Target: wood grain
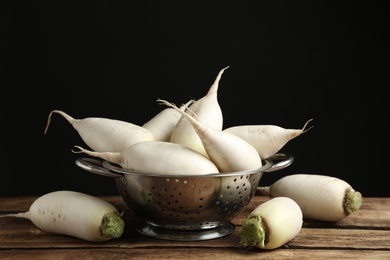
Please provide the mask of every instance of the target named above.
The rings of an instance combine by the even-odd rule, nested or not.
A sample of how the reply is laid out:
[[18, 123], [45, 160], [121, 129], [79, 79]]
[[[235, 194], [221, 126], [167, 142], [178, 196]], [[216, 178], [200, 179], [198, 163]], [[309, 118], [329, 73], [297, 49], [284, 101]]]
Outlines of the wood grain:
[[[144, 258], [157, 259], [181, 259], [191, 257], [191, 259], [219, 258], [236, 259], [258, 259], [262, 257], [269, 259], [329, 259], [342, 258], [353, 259], [390, 259], [390, 198], [364, 198], [362, 207], [359, 211], [337, 223], [320, 222], [311, 220], [305, 220], [301, 231], [295, 238], [280, 248], [269, 251], [253, 248], [240, 248], [239, 243], [239, 232], [245, 218], [256, 206], [269, 198], [256, 195], [240, 215], [231, 222], [237, 227], [231, 235], [217, 239], [191, 242], [171, 241], [148, 237], [139, 233], [135, 228], [140, 221], [126, 205], [120, 196], [101, 197], [116, 206], [123, 214], [126, 225], [123, 237], [100, 243], [87, 242], [76, 238], [60, 235], [47, 233], [34, 226], [29, 220], [14, 218], [0, 218], [0, 259], [20, 259], [24, 257], [34, 257], [34, 259], [69, 259], [73, 258], [84, 259], [121, 259], [125, 258], [138, 259]], [[19, 212], [27, 210], [36, 197], [13, 197], [9, 198], [0, 198], [0, 215]]]

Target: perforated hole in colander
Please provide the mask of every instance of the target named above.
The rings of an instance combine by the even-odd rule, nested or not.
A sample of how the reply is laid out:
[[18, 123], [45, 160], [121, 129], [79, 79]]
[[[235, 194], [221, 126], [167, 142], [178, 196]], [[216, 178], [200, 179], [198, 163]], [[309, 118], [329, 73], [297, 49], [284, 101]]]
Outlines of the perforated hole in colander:
[[218, 196], [218, 201], [216, 201], [217, 211], [219, 216], [224, 217], [228, 216], [233, 217], [237, 215], [250, 200], [254, 193], [255, 189], [252, 189], [252, 187], [256, 187], [258, 184], [260, 176], [258, 175], [255, 176], [251, 175], [240, 175], [242, 176], [223, 177], [221, 185], [221, 191]]
[[167, 178], [161, 179], [161, 177], [158, 181], [154, 180], [149, 193], [150, 199], [148, 202], [149, 207], [163, 218], [170, 220], [174, 219], [175, 222], [184, 224], [198, 221], [202, 221], [202, 212], [214, 197], [213, 193], [215, 188], [215, 182], [206, 179], [189, 180], [182, 178]]

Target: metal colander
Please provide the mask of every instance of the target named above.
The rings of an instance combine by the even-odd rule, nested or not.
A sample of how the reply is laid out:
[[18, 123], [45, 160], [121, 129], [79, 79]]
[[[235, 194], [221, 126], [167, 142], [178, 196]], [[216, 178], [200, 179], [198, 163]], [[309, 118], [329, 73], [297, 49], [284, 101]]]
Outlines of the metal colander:
[[275, 171], [286, 167], [292, 163], [293, 157], [287, 154], [277, 154], [263, 161], [263, 166], [258, 170], [243, 172], [219, 173], [197, 176], [189, 176], [165, 175], [149, 173], [132, 172], [105, 161], [95, 159], [85, 158], [76, 160], [76, 165], [90, 172], [114, 178], [119, 192], [126, 203], [142, 221], [137, 227], [138, 232], [152, 237], [173, 240], [190, 241], [211, 239], [225, 236], [234, 231], [235, 227], [231, 222], [245, 207], [250, 201], [254, 195], [261, 179], [263, 172]]

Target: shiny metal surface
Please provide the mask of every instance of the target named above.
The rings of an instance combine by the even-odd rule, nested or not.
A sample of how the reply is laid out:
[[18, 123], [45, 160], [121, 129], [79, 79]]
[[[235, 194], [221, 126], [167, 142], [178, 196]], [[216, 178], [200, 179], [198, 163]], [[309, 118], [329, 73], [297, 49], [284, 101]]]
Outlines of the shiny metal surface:
[[230, 234], [234, 229], [230, 223], [245, 207], [250, 201], [255, 193], [264, 172], [269, 171], [275, 171], [286, 167], [292, 163], [293, 157], [287, 154], [278, 154], [275, 158], [281, 162], [276, 163], [270, 158], [264, 160], [263, 165], [260, 169], [253, 171], [215, 174], [196, 176], [161, 175], [149, 173], [132, 172], [107, 162], [94, 159], [84, 158], [76, 160], [76, 164], [83, 169], [98, 174], [115, 178], [116, 185], [120, 194], [126, 203], [143, 222], [137, 228], [140, 233], [158, 238], [186, 241], [212, 239]]

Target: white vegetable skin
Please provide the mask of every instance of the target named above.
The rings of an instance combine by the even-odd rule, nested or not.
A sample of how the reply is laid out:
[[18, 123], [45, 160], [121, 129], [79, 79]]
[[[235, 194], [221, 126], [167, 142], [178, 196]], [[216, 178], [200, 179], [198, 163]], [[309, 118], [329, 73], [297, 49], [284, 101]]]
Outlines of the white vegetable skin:
[[107, 118], [89, 117], [82, 119], [76, 119], [64, 112], [59, 110], [54, 110], [49, 114], [45, 134], [46, 133], [50, 124], [53, 113], [57, 113], [63, 116], [74, 128], [79, 134], [83, 141], [93, 150], [99, 152], [118, 152], [135, 143], [143, 141], [153, 141], [157, 138], [147, 129], [138, 125], [129, 122]]
[[[174, 128], [181, 117], [181, 114], [172, 108], [168, 107], [161, 111], [148, 121], [141, 126], [151, 131], [155, 137], [157, 141], [170, 141], [171, 136]], [[193, 101], [192, 99], [185, 104], [180, 107], [181, 110], [185, 110]]]
[[254, 146], [261, 158], [265, 159], [273, 155], [278, 152], [282, 148], [291, 140], [295, 138], [308, 131], [310, 128], [306, 130], [305, 129], [307, 125], [313, 119], [309, 119], [305, 124], [302, 129], [287, 129], [279, 126], [273, 125], [242, 125], [230, 127], [223, 130], [224, 132], [228, 132], [238, 136], [245, 140], [253, 146]]
[[250, 247], [254, 246], [263, 249], [269, 250], [277, 248], [287, 243], [297, 236], [301, 229], [303, 224], [303, 217], [302, 212], [298, 204], [293, 200], [287, 197], [276, 197], [278, 198], [273, 198], [261, 204], [251, 212], [245, 221], [240, 231], [240, 245], [244, 247]]
[[117, 210], [113, 205], [106, 201], [96, 197], [83, 193], [72, 191], [62, 190], [45, 194], [34, 201], [30, 206], [29, 211], [13, 214], [4, 215], [0, 217], [15, 217], [28, 219], [39, 228], [47, 232], [71, 236], [79, 238], [87, 241], [96, 242], [101, 242], [120, 237], [123, 232], [125, 224]]
[[[161, 103], [174, 108], [181, 113], [189, 121], [202, 143], [209, 158], [218, 168], [220, 172], [248, 171], [258, 169], [263, 166], [261, 159], [254, 147], [244, 140], [237, 136], [220, 130], [209, 127], [199, 121], [187, 113], [178, 109], [175, 105], [164, 100], [157, 100]], [[187, 133], [182, 133], [184, 137]]]
[[166, 174], [189, 175], [196, 175], [203, 174], [218, 173], [219, 171], [215, 164], [206, 157], [189, 148], [179, 144], [161, 141], [150, 141], [146, 142], [140, 142], [133, 145], [120, 152], [96, 152], [87, 150], [79, 146], [74, 146], [81, 151], [74, 151], [88, 154], [88, 155], [100, 158], [119, 165], [123, 168], [139, 172], [144, 172]]
[[[219, 82], [223, 73], [228, 67], [226, 67], [220, 71], [215, 80], [213, 84], [209, 89], [206, 95], [200, 99], [193, 102], [188, 108], [195, 113], [196, 113], [198, 120], [207, 126], [215, 129], [222, 130], [223, 124], [223, 116], [221, 108], [218, 101], [218, 95]], [[207, 157], [208, 156], [199, 137], [191, 125], [185, 117], [180, 118], [173, 131], [171, 137], [170, 142], [177, 143], [181, 144], [190, 148], [202, 154]]]
[[323, 221], [335, 222], [339, 221], [360, 209], [362, 202], [362, 194], [352, 188], [350, 184], [343, 180], [335, 177], [325, 175], [313, 174], [294, 174], [283, 177], [268, 187], [259, 187], [258, 190], [265, 195], [273, 197], [284, 196], [289, 197], [298, 203], [302, 210], [304, 218], [309, 219], [313, 219]]

